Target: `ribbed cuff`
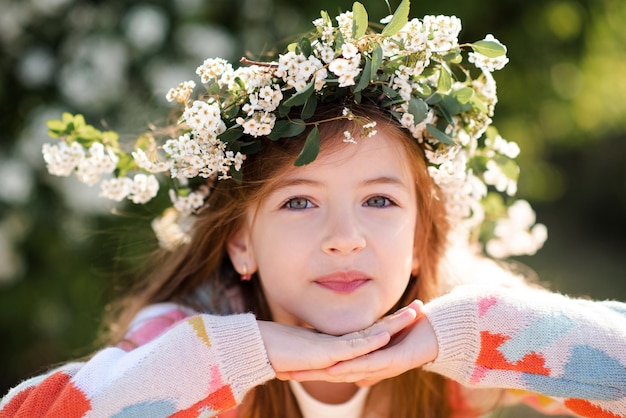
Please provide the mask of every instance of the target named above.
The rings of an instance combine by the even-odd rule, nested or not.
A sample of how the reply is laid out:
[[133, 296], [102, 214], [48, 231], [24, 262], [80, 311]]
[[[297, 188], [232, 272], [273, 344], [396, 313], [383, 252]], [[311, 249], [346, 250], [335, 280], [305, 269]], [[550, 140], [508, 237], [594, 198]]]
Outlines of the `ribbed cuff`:
[[425, 369], [445, 376], [461, 382], [468, 382], [479, 354], [480, 348], [480, 336], [477, 323], [477, 306], [475, 297], [462, 292], [455, 292], [435, 299], [425, 305], [424, 312], [434, 329], [438, 342], [438, 356], [434, 361], [424, 366]]
[[204, 322], [219, 353], [224, 379], [231, 384], [235, 400], [239, 403], [250, 389], [266, 382], [275, 377], [275, 372], [270, 364], [256, 320], [253, 314], [239, 314], [218, 317], [212, 316], [205, 316]]

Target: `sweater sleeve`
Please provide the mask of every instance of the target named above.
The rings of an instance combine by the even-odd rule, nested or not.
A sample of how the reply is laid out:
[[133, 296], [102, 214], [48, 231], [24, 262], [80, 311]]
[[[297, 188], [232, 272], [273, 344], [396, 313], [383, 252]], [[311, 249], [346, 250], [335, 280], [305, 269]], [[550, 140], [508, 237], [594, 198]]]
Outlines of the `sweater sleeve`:
[[166, 313], [142, 318], [139, 326], [131, 327], [132, 345], [127, 339], [125, 346], [105, 348], [85, 362], [67, 364], [44, 375], [27, 380], [9, 392], [0, 402], [0, 417], [116, 417], [139, 416], [162, 417], [182, 417], [213, 416], [240, 403], [247, 391], [275, 376], [267, 357], [255, 318], [252, 314], [221, 316], [198, 314], [173, 321], [180, 314], [169, 311]]
[[589, 417], [626, 417], [626, 304], [612, 301], [598, 302], [571, 298], [541, 290], [526, 288], [495, 288], [483, 286], [460, 286], [450, 293], [434, 300], [426, 305], [425, 312], [438, 338], [439, 352], [437, 359], [424, 368], [443, 375], [470, 387], [519, 389], [548, 396], [560, 402], [573, 413]]

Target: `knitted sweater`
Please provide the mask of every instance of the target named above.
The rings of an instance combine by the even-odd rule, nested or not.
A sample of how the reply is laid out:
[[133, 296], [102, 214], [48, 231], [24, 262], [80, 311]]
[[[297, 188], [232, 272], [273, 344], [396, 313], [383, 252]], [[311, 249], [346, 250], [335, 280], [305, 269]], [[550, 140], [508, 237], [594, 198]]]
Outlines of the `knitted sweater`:
[[[463, 389], [459, 392], [469, 402], [473, 392], [485, 388], [513, 388], [512, 393], [537, 393], [546, 395], [573, 414], [590, 417], [626, 417], [626, 304], [572, 299], [557, 294], [529, 289], [494, 289], [483, 286], [463, 286], [426, 304], [425, 312], [438, 337], [439, 351], [437, 359], [424, 367], [460, 383]], [[274, 378], [254, 316], [250, 314], [219, 316], [194, 313], [185, 308], [171, 304], [162, 304], [146, 308], [134, 321], [124, 345], [102, 349], [87, 362], [67, 364], [44, 375], [27, 380], [9, 392], [0, 403], [0, 417], [209, 417], [236, 406], [250, 389]], [[533, 395], [520, 398], [534, 400], [537, 406], [545, 399]]]

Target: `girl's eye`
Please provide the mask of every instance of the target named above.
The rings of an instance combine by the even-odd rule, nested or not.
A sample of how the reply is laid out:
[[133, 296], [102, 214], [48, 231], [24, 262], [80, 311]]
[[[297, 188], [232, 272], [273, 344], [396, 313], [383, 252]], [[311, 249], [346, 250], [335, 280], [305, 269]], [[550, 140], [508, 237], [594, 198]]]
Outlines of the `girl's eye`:
[[389, 198], [382, 196], [373, 196], [366, 200], [365, 205], [366, 206], [378, 208], [386, 207], [391, 205], [392, 203]]
[[293, 209], [297, 210], [300, 209], [304, 209], [312, 207], [312, 203], [307, 199], [303, 197], [297, 197], [289, 199], [285, 204], [284, 207], [288, 209]]

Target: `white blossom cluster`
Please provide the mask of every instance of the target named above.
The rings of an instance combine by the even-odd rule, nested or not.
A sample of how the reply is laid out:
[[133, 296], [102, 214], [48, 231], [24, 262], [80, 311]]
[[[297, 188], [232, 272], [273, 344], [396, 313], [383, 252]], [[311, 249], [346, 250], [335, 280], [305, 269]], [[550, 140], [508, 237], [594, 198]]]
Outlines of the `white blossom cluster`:
[[155, 197], [159, 188], [158, 182], [154, 176], [142, 174], [138, 174], [132, 178], [113, 178], [102, 180], [103, 175], [111, 175], [116, 168], [118, 158], [112, 150], [97, 142], [91, 145], [87, 150], [77, 142], [73, 142], [69, 145], [65, 142], [61, 142], [57, 145], [43, 144], [43, 155], [48, 171], [52, 174], [60, 176], [68, 176], [73, 173], [78, 180], [88, 185], [93, 185], [101, 181], [101, 196], [117, 201], [127, 198], [136, 203], [145, 203]]
[[[183, 104], [181, 134], [150, 150], [136, 149], [131, 155], [138, 172], [132, 177], [111, 178], [102, 182], [102, 195], [118, 201], [127, 198], [137, 203], [144, 203], [156, 195], [158, 184], [153, 174], [168, 173], [175, 183], [197, 178], [228, 178], [242, 167], [245, 156], [241, 151], [244, 143], [273, 134], [278, 122], [303, 123], [307, 121], [292, 122], [283, 112], [286, 100], [315, 97], [334, 97], [335, 89], [356, 93], [363, 90], [363, 81], [374, 87], [379, 98], [389, 98], [387, 108], [424, 148], [430, 175], [440, 189], [451, 223], [469, 239], [489, 216], [482, 204], [491, 188], [511, 196], [517, 192], [517, 166], [512, 161], [520, 151], [517, 145], [496, 135], [481, 139], [489, 128], [497, 100], [495, 81], [491, 73], [507, 64], [505, 49], [491, 34], [480, 45], [490, 45], [483, 49], [473, 44], [467, 60], [479, 70], [479, 77], [457, 80], [451, 68], [462, 60], [460, 55], [452, 62], [450, 57], [460, 53], [458, 38], [462, 22], [455, 16], [426, 16], [421, 19], [406, 19], [387, 34], [355, 30], [364, 24], [351, 10], [336, 17], [337, 27], [324, 11], [313, 23], [315, 29], [308, 38], [279, 56], [275, 62], [262, 63], [245, 60], [245, 65], [236, 69], [225, 59], [208, 58], [195, 70], [207, 91], [192, 99], [196, 85], [193, 81], [186, 81], [169, 90], [166, 96], [168, 101]], [[87, 151], [75, 142], [69, 145], [63, 142], [58, 146], [44, 146], [44, 154], [50, 173], [62, 175], [76, 174], [82, 181], [93, 184], [116, 169], [117, 155], [96, 143]], [[509, 207], [508, 216], [495, 226], [495, 236], [487, 245], [488, 253], [497, 257], [536, 251], [545, 235], [523, 202]], [[173, 207], [152, 224], [161, 243], [168, 247], [188, 241], [190, 215], [201, 210], [208, 194], [206, 190], [192, 191], [185, 187], [170, 194]], [[376, 135], [376, 122], [354, 116], [347, 107], [341, 116], [355, 122], [360, 136]], [[458, 111], [450, 112], [427, 101], [436, 94], [457, 102]], [[356, 142], [352, 130], [344, 131], [344, 142]], [[231, 144], [246, 135], [236, 147]], [[377, 67], [365, 68], [375, 62]], [[394, 22], [392, 16], [384, 22]]]
[[498, 258], [502, 258], [514, 254], [525, 254], [532, 255], [543, 245], [547, 238], [547, 228], [542, 224], [535, 224], [536, 216], [529, 203], [524, 200], [518, 200], [507, 209], [507, 217], [499, 221], [494, 232], [495, 238], [489, 241], [486, 246], [486, 250], [489, 255]]

